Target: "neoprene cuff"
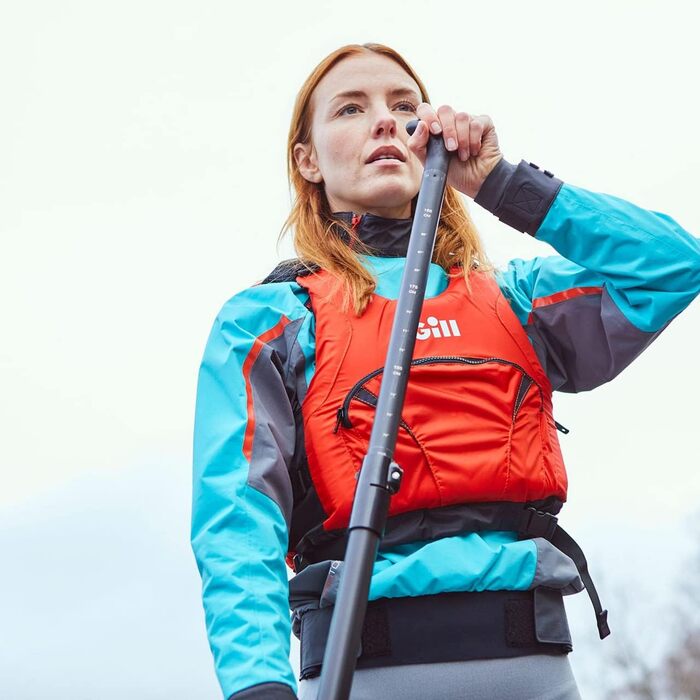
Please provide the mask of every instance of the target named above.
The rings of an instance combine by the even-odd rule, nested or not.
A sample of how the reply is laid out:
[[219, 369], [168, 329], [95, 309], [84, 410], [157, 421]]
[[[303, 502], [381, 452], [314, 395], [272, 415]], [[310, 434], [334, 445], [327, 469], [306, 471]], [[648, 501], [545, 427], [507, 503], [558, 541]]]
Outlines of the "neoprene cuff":
[[503, 222], [520, 231], [534, 236], [546, 215], [564, 181], [554, 177], [548, 170], [541, 171], [536, 164], [523, 160], [516, 166], [502, 158], [484, 181], [474, 201], [495, 215]]
[[229, 698], [229, 700], [296, 700], [297, 696], [288, 685], [281, 683], [263, 683], [248, 688], [233, 694]]

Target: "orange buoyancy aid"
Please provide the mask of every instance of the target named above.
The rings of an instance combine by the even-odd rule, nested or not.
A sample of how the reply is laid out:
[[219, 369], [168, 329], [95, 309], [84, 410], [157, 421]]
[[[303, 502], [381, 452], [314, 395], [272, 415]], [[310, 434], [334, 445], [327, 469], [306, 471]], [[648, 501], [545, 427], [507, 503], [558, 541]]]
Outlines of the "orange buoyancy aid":
[[[394, 458], [404, 471], [401, 489], [391, 500], [389, 516], [452, 505], [503, 501], [524, 503], [551, 498], [566, 501], [567, 479], [552, 411], [552, 387], [525, 332], [492, 276], [474, 269], [469, 276], [470, 292], [459, 268], [452, 269], [447, 288], [437, 296], [424, 299]], [[361, 318], [342, 310], [342, 290], [337, 280], [325, 270], [296, 279], [308, 291], [316, 322], [316, 369], [301, 407], [309, 474], [326, 516], [322, 529], [332, 531], [348, 527], [357, 477], [368, 446], [397, 301], [374, 294]]]

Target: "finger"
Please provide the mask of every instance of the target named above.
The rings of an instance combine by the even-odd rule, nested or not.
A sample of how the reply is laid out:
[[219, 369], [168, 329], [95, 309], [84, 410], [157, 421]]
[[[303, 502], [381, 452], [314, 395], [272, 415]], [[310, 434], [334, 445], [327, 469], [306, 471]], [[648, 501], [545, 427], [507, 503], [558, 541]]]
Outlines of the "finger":
[[424, 121], [429, 127], [431, 132], [438, 135], [442, 129], [438, 116], [430, 104], [424, 102], [419, 104], [416, 110], [416, 114], [420, 120]]
[[413, 134], [408, 139], [406, 143], [409, 149], [422, 161], [424, 162], [429, 134], [428, 128], [423, 121], [419, 121]]
[[458, 146], [457, 133], [455, 121], [455, 112], [449, 105], [444, 105], [438, 108], [438, 116], [442, 125], [443, 137], [447, 150], [453, 152], [457, 150]]
[[476, 117], [471, 120], [469, 127], [469, 148], [472, 156], [477, 156], [480, 151], [482, 136], [484, 129], [484, 123], [482, 117]]
[[473, 123], [473, 119], [468, 113], [462, 112], [458, 112], [455, 116], [455, 120], [458, 139], [458, 155], [461, 161], [466, 161], [473, 153], [470, 148], [470, 124]]

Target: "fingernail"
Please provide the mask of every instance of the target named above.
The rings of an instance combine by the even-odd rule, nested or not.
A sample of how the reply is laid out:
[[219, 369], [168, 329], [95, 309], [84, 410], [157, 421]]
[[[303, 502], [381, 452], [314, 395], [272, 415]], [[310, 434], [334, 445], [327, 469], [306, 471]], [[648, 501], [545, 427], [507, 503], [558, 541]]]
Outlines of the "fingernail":
[[432, 122], [430, 127], [432, 132], [436, 134], [440, 133], [441, 129], [440, 123], [437, 121], [433, 121], [435, 122]]
[[459, 157], [462, 161], [466, 161], [468, 159], [468, 155], [466, 150], [462, 149], [459, 152]]
[[453, 151], [457, 148], [457, 144], [454, 138], [450, 137], [447, 141], [447, 149], [451, 151]]

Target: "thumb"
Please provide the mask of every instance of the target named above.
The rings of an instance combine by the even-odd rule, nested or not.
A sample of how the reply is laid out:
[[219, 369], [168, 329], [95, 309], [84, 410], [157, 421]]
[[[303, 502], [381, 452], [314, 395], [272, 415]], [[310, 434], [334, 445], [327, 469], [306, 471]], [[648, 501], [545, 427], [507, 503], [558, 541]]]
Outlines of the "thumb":
[[418, 124], [414, 132], [408, 139], [407, 144], [409, 150], [415, 154], [424, 165], [427, 153], [427, 145], [429, 137], [429, 131], [427, 125], [422, 121], [418, 121]]

